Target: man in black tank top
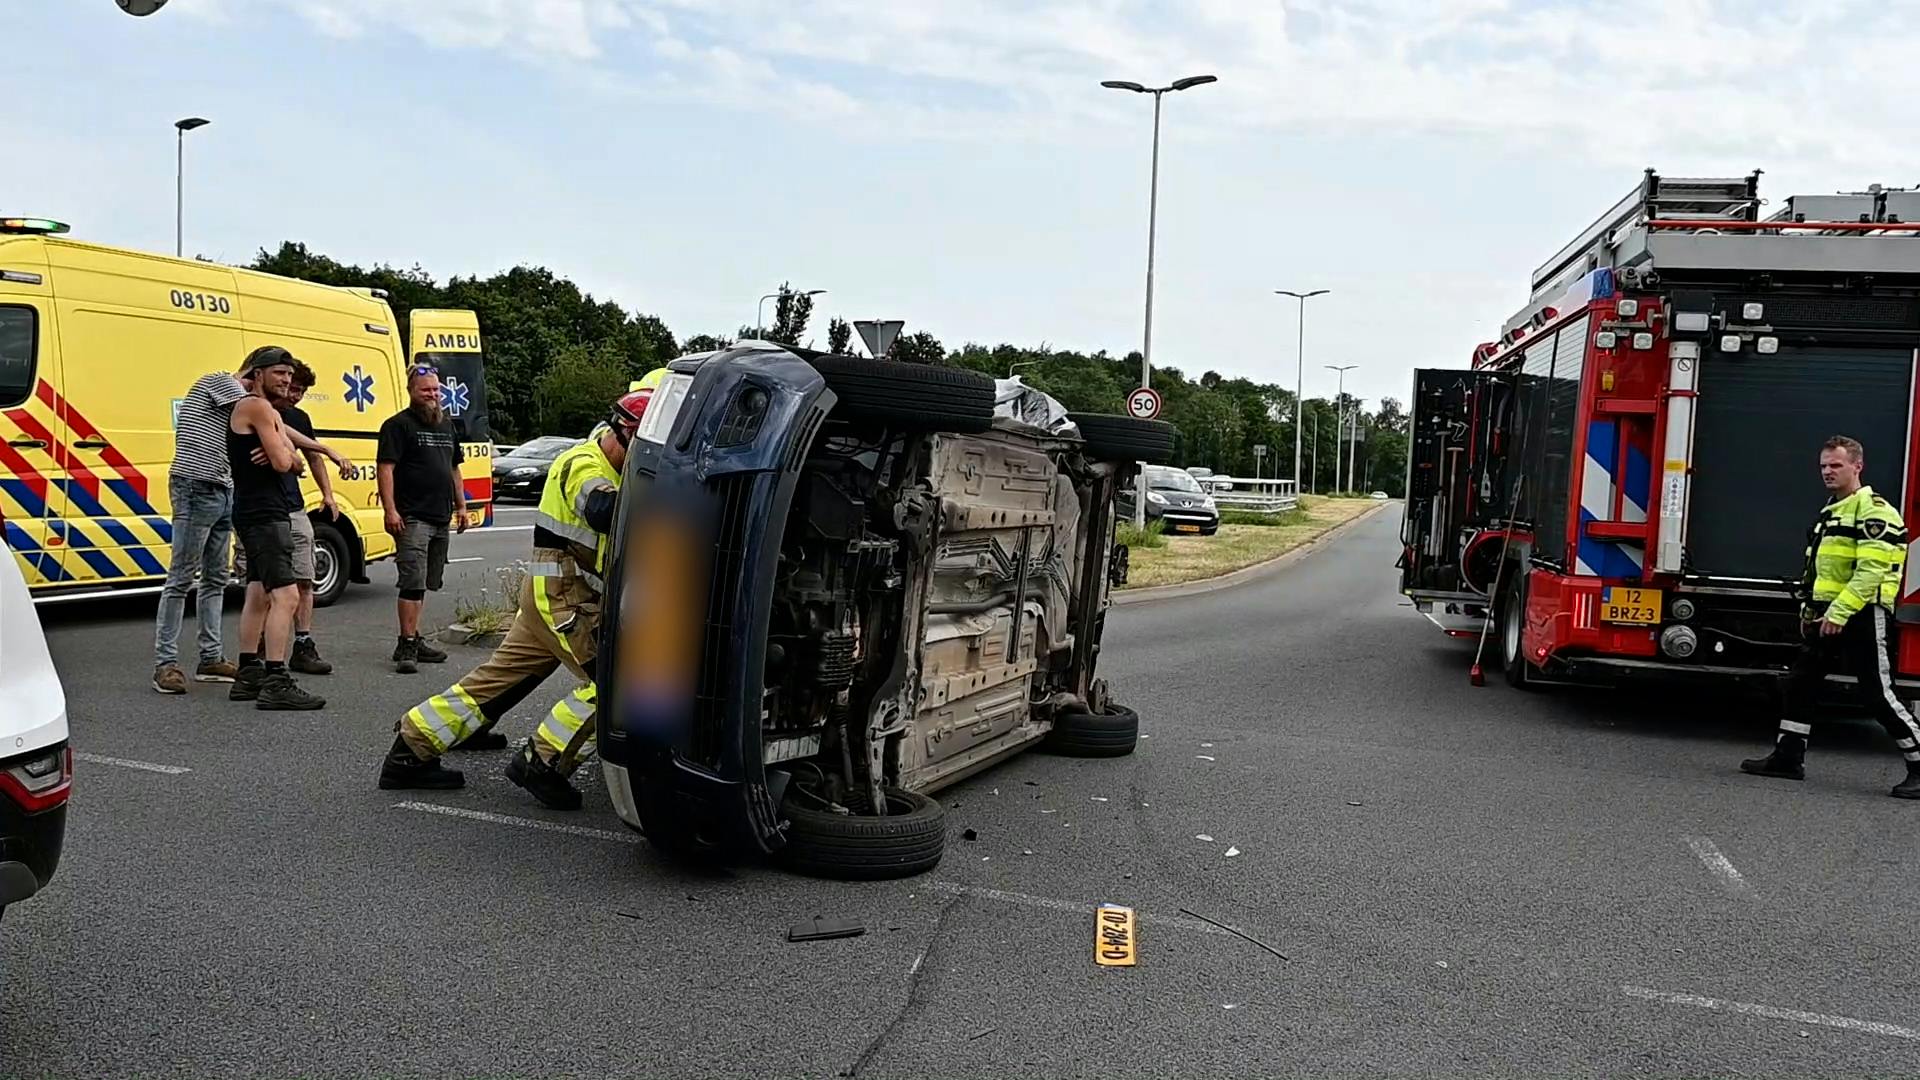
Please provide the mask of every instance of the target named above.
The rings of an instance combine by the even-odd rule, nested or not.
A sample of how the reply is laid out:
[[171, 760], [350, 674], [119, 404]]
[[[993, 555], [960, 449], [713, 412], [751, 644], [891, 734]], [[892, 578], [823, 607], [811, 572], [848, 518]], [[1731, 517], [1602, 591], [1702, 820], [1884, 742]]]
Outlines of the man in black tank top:
[[304, 465], [269, 398], [284, 395], [294, 372], [295, 359], [283, 348], [265, 345], [250, 354], [240, 374], [251, 377], [251, 394], [233, 407], [227, 438], [227, 453], [234, 484], [233, 524], [246, 554], [248, 583], [239, 639], [251, 645], [265, 637], [266, 654], [241, 652], [239, 673], [228, 695], [234, 700], [253, 700], [261, 710], [310, 710], [324, 707], [324, 700], [299, 688], [286, 670], [299, 596], [290, 515], [302, 505], [297, 481]]

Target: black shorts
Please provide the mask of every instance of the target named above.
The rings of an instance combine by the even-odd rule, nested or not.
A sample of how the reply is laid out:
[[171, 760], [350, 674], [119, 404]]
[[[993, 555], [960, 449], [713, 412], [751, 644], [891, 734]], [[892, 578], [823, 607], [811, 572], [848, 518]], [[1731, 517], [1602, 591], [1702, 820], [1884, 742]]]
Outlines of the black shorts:
[[237, 523], [236, 528], [245, 556], [248, 581], [260, 583], [269, 590], [297, 584], [301, 579], [295, 569], [295, 541], [291, 521], [282, 515], [278, 520], [261, 523]]
[[446, 522], [435, 523], [420, 519], [408, 518], [403, 536], [399, 539], [396, 553], [397, 583], [400, 591], [438, 591], [443, 587], [444, 570], [449, 556], [450, 528]]

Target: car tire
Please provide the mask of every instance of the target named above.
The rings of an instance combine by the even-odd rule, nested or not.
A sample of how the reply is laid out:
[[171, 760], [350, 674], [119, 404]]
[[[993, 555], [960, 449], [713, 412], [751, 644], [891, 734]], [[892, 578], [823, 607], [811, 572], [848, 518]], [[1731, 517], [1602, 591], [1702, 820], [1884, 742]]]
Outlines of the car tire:
[[331, 605], [345, 593], [350, 575], [352, 559], [351, 549], [342, 533], [332, 523], [316, 521], [314, 525], [314, 607], [319, 608]]
[[943, 856], [945, 840], [945, 809], [939, 802], [923, 794], [890, 787], [882, 788], [889, 812], [884, 818], [865, 813], [866, 801], [864, 795], [849, 800], [849, 813], [839, 813], [812, 800], [796, 785], [781, 810], [788, 823], [785, 845], [773, 856], [776, 863], [789, 871], [808, 876], [840, 880], [889, 880], [913, 876], [935, 869]]
[[1081, 710], [1062, 710], [1056, 713], [1052, 728], [1042, 741], [1042, 749], [1064, 756], [1088, 758], [1120, 757], [1131, 754], [1137, 746], [1139, 723], [1138, 713], [1126, 706], [1109, 704], [1105, 713], [1094, 713]]
[[1502, 604], [1500, 623], [1500, 636], [1501, 662], [1505, 681], [1512, 687], [1523, 690], [1533, 689], [1532, 666], [1525, 656], [1524, 641], [1526, 598], [1525, 578], [1509, 587]]
[[839, 400], [834, 412], [848, 418], [923, 430], [975, 433], [990, 430], [995, 414], [996, 385], [991, 377], [971, 370], [851, 356], [823, 355], [810, 360]]
[[1069, 419], [1078, 427], [1086, 445], [1088, 455], [1101, 461], [1136, 461], [1160, 465], [1170, 464], [1174, 456], [1176, 430], [1172, 424], [1158, 420], [1143, 420], [1124, 415], [1069, 413]]

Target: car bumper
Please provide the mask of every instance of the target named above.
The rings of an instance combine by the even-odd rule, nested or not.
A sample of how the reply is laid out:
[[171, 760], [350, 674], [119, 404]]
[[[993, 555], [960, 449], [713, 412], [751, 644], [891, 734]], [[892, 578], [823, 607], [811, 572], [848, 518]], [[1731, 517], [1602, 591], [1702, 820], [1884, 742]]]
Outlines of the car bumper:
[[1192, 533], [1206, 534], [1216, 532], [1221, 522], [1217, 512], [1194, 509], [1164, 509], [1152, 516], [1165, 523], [1164, 531], [1169, 534]]
[[538, 499], [543, 492], [545, 478], [539, 476], [527, 478], [510, 478], [497, 475], [493, 479], [493, 491], [496, 499]]
[[52, 880], [62, 853], [67, 817], [67, 804], [63, 803], [35, 813], [28, 813], [4, 795], [0, 795], [0, 906], [24, 900], [46, 887]]

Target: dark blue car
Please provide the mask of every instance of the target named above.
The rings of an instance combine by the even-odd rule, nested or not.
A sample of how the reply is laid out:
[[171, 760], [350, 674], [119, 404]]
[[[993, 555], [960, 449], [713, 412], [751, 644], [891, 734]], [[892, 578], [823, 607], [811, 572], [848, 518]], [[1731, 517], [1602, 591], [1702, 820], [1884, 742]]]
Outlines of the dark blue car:
[[619, 817], [660, 846], [679, 853], [769, 855], [798, 872], [841, 878], [888, 878], [920, 873], [938, 864], [944, 844], [943, 808], [927, 795], [1034, 745], [1079, 756], [1124, 756], [1136, 745], [1138, 715], [1111, 700], [1096, 667], [1110, 588], [1125, 571], [1113, 545], [1114, 493], [1142, 461], [1165, 462], [1173, 451], [1171, 426], [1122, 416], [1071, 414], [1029, 387], [962, 369], [835, 355], [751, 342], [676, 362], [655, 392], [625, 468], [599, 661], [598, 752]]

